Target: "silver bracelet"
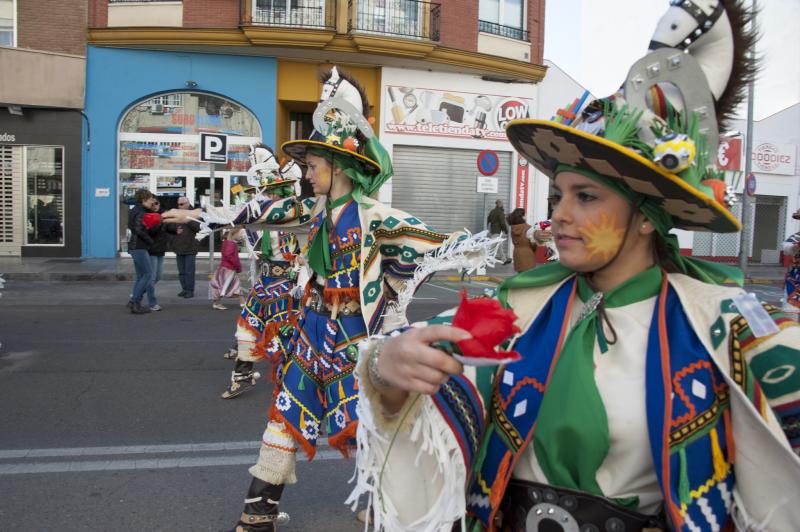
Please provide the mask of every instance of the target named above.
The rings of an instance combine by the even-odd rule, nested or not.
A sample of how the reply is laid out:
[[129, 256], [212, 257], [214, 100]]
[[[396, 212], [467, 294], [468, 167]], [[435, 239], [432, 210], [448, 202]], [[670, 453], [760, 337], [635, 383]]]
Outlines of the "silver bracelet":
[[393, 386], [381, 376], [377, 366], [378, 359], [382, 348], [387, 338], [379, 338], [371, 341], [371, 343], [368, 354], [367, 367], [369, 376], [371, 381], [378, 386], [387, 388]]

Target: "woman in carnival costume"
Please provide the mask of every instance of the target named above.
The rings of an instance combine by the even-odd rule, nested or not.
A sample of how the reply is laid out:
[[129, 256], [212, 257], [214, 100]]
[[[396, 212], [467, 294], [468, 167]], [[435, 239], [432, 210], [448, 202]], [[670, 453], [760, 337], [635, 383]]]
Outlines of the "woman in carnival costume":
[[[313, 187], [315, 198], [289, 198], [279, 201], [254, 203], [234, 217], [208, 206], [202, 215], [208, 224], [254, 224], [299, 231], [302, 224], [309, 227], [308, 240], [303, 255], [311, 272], [297, 326], [276, 373], [275, 395], [257, 463], [249, 470], [253, 477], [236, 531], [275, 531], [275, 525], [288, 519], [286, 513], [278, 513], [278, 503], [285, 484], [295, 483], [295, 456], [299, 447], [312, 460], [322, 431], [327, 434], [328, 444], [346, 456], [355, 446], [358, 388], [353, 372], [358, 351], [355, 343], [386, 330], [393, 330], [407, 323], [402, 307], [395, 304], [398, 297], [421, 282], [418, 263], [435, 251], [438, 257], [446, 251], [464, 257], [463, 246], [477, 241], [460, 234], [447, 235], [434, 231], [412, 215], [389, 207], [372, 198], [393, 172], [390, 157], [376, 137], [364, 114], [369, 107], [363, 91], [354, 79], [334, 69], [324, 78], [322, 99], [314, 115], [315, 131], [311, 139], [285, 142], [282, 150], [307, 167], [305, 177]], [[473, 253], [475, 267], [487, 259], [485, 251]], [[182, 216], [181, 211], [172, 211], [168, 216]]]
[[[784, 241], [783, 246], [784, 254], [791, 257], [792, 261], [785, 276], [785, 289], [783, 309], [786, 313], [792, 315], [796, 321], [800, 312], [800, 232], [796, 232]], [[800, 209], [791, 216], [794, 220], [800, 220]]]
[[[553, 180], [555, 193], [552, 223], [561, 263], [544, 265], [509, 279], [498, 288], [498, 301], [514, 311], [519, 331], [509, 344], [522, 358], [488, 372], [461, 364], [438, 346], [451, 341], [463, 354], [479, 335], [449, 325], [446, 316], [391, 337], [375, 337], [362, 344], [358, 367], [359, 385], [358, 481], [351, 499], [370, 493], [376, 529], [400, 531], [493, 530], [533, 531], [712, 530], [796, 530], [800, 519], [800, 458], [792, 451], [800, 446], [800, 329], [775, 307], [760, 304], [740, 288], [721, 286], [724, 281], [743, 282], [739, 269], [681, 256], [672, 228], [733, 233], [742, 227], [729, 211], [730, 193], [710, 164], [719, 130], [715, 116], [724, 119], [739, 100], [740, 88], [751, 78], [754, 68], [743, 59], [753, 36], [745, 32], [748, 16], [736, 1], [673, 1], [660, 23], [649, 54], [632, 67], [622, 93], [594, 102], [567, 122], [522, 119], [510, 122], [506, 133], [517, 151]], [[685, 112], [677, 112], [666, 98], [667, 88], [679, 89]]]
[[[236, 327], [236, 346], [229, 351], [235, 359], [230, 385], [221, 397], [225, 399], [231, 399], [253, 388], [259, 375], [254, 369], [255, 362], [266, 359], [272, 363], [273, 371], [285, 356], [285, 348], [292, 335], [300, 300], [293, 296], [297, 274], [296, 262], [299, 256], [299, 248], [297, 238], [289, 232], [264, 230], [255, 244], [260, 248], [257, 264], [258, 276], [249, 291]], [[292, 160], [281, 168], [271, 148], [263, 144], [252, 145], [250, 156], [252, 165], [248, 173], [248, 181], [255, 183], [253, 189], [267, 199], [274, 201], [295, 195], [295, 185], [302, 176], [302, 169]]]

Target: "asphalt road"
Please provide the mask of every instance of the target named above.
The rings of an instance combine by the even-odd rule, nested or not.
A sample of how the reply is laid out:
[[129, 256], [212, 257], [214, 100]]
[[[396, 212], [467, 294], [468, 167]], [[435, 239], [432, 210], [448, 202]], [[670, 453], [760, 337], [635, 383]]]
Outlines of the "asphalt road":
[[[161, 282], [157, 288], [163, 311], [136, 317], [125, 309], [130, 283], [46, 283], [9, 281], [0, 292], [0, 467], [0, 531], [213, 531], [232, 527], [238, 517], [250, 479], [247, 469], [254, 462], [272, 390], [266, 379], [252, 392], [227, 402], [218, 397], [227, 385], [232, 365], [221, 356], [231, 343], [239, 307], [233, 301], [228, 311], [213, 311], [208, 300], [176, 298], [177, 282]], [[314, 462], [298, 463], [299, 484], [286, 490], [281, 507], [293, 517], [281, 532], [317, 530], [355, 531], [364, 529], [344, 504], [355, 465], [323, 444]], [[459, 285], [442, 282], [422, 287], [409, 310], [412, 319], [422, 319], [457, 304]], [[475, 282], [468, 287], [474, 295], [494, 285]]]
[[[130, 315], [125, 308], [130, 283], [6, 283], [0, 299], [0, 484], [0, 531], [214, 531], [234, 525], [250, 479], [246, 469], [255, 459], [272, 388], [265, 380], [249, 393], [229, 402], [218, 399], [229, 378], [231, 363], [220, 356], [231, 343], [237, 310], [214, 311], [206, 299], [177, 299], [177, 282], [162, 282], [158, 288], [164, 311], [141, 316]], [[364, 529], [344, 504], [354, 465], [323, 444], [314, 463], [298, 463], [299, 484], [285, 491], [282, 507], [293, 519], [281, 532], [318, 530], [355, 532]], [[424, 318], [457, 304], [459, 284], [433, 281], [421, 289], [410, 309], [411, 320]], [[767, 301], [778, 302], [780, 287], [758, 285], [749, 287]], [[472, 295], [494, 285], [476, 282], [467, 286]]]

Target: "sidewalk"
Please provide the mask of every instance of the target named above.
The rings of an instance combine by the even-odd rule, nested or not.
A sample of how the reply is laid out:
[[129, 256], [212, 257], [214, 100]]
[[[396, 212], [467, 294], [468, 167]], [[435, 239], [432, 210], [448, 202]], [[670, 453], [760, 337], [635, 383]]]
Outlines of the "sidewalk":
[[[131, 282], [136, 278], [132, 259], [123, 257], [100, 259], [0, 257], [0, 274], [6, 281], [40, 281], [61, 282], [84, 281], [96, 282], [127, 281]], [[779, 265], [767, 265], [753, 264], [748, 267], [747, 283], [781, 285], [784, 279], [785, 269]], [[513, 266], [509, 264], [488, 269], [485, 275], [473, 275], [470, 280], [499, 283], [514, 273]], [[175, 257], [165, 257], [162, 280], [178, 280], [178, 275]], [[198, 257], [196, 269], [198, 279], [204, 278], [208, 272], [208, 257]], [[457, 282], [461, 281], [461, 273], [454, 271], [447, 271], [436, 274], [436, 279]]]

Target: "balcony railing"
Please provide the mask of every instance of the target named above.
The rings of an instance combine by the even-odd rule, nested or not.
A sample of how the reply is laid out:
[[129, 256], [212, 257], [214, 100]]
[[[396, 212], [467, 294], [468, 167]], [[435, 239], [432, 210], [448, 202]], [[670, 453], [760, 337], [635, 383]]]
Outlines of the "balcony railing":
[[379, 34], [386, 34], [418, 39], [439, 40], [440, 16], [440, 4], [423, 0], [348, 0], [348, 10], [349, 14], [348, 31], [354, 31]]
[[479, 20], [479, 31], [513, 39], [525, 41], [529, 41], [529, 32], [520, 28], [501, 25], [499, 24], [482, 20]]
[[243, 13], [242, 21], [244, 25], [330, 29], [335, 29], [336, 0], [254, 0], [250, 2], [243, 2], [243, 6], [252, 6], [252, 11]]

